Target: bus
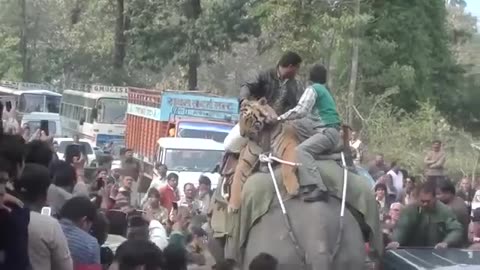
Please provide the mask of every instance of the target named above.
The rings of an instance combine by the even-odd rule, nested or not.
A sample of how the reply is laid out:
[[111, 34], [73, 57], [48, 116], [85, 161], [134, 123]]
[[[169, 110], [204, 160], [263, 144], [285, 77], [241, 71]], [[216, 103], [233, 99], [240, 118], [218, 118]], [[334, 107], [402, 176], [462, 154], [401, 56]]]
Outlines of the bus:
[[72, 90], [64, 90], [60, 108], [60, 118], [63, 134], [67, 136], [79, 135], [79, 137], [94, 141], [96, 146], [101, 147], [111, 142], [115, 144], [124, 144], [125, 121], [127, 106], [127, 88], [123, 87], [96, 85], [81, 85]]
[[62, 95], [54, 91], [46, 89], [52, 89], [49, 86], [41, 84], [17, 82], [0, 81], [0, 100], [5, 106], [9, 101], [12, 106], [16, 108], [17, 114], [17, 120], [21, 121], [24, 115], [36, 112], [59, 114], [60, 103]]

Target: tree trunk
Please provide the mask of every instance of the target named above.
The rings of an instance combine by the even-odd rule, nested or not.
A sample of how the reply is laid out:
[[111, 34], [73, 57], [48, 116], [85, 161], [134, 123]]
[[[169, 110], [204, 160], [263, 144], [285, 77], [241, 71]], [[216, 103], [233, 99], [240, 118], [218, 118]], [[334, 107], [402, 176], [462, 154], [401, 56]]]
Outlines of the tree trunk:
[[198, 90], [198, 84], [197, 86], [198, 80], [198, 54], [194, 54], [189, 57], [188, 70], [188, 90]]
[[26, 82], [29, 81], [30, 77], [30, 70], [28, 56], [28, 50], [27, 29], [28, 25], [27, 24], [27, 0], [21, 0], [20, 5], [21, 3], [21, 9], [22, 23], [20, 33], [20, 49], [19, 47], [21, 57], [22, 65], [22, 80]]
[[117, 12], [116, 17], [115, 38], [114, 43], [113, 62], [113, 66], [115, 70], [122, 70], [126, 53], [126, 47], [125, 24], [124, 0], [117, 0]]
[[[357, 83], [358, 69], [359, 47], [359, 42], [360, 34], [359, 27], [357, 24], [356, 28], [355, 35], [353, 39], [352, 46], [352, 60], [350, 78], [348, 93], [347, 112], [347, 122], [350, 126], [353, 124], [353, 120], [355, 92]], [[360, 11], [360, 0], [356, 0], [355, 7], [355, 18], [359, 19]]]

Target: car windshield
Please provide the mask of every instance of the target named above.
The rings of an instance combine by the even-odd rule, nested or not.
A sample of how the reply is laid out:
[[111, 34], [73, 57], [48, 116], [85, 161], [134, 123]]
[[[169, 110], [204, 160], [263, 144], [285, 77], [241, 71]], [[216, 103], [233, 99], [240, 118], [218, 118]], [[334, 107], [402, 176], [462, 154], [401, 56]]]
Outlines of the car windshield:
[[189, 138], [193, 138], [210, 139], [214, 140], [214, 141], [223, 143], [225, 139], [228, 134], [227, 132], [215, 131], [210, 131], [193, 129], [183, 128], [179, 128], [178, 135], [178, 137]]
[[177, 171], [202, 172], [209, 172], [213, 171], [216, 166], [222, 159], [224, 151], [214, 150], [207, 150], [185, 149], [167, 149], [165, 157], [165, 164], [170, 170]]
[[99, 110], [99, 114], [96, 122], [102, 123], [119, 124], [125, 124], [125, 119], [127, 107], [127, 103], [126, 99], [110, 98], [102, 98], [98, 100]]
[[21, 94], [20, 98], [18, 111], [23, 113], [38, 112], [42, 112], [59, 113], [59, 110], [61, 98], [60, 96], [47, 95], [43, 94]]
[[[58, 148], [58, 152], [63, 154], [65, 151], [68, 145], [69, 145], [73, 144], [73, 140], [71, 141], [63, 141], [59, 142]], [[87, 155], [92, 154], [93, 154], [93, 150], [90, 144], [89, 143], [80, 141], [79, 144], [83, 146], [81, 147], [84, 148]]]
[[[37, 121], [26, 121], [25, 124], [29, 127], [30, 131], [34, 132], [38, 129], [40, 129], [40, 122], [39, 120]], [[55, 135], [56, 133], [56, 122], [54, 121], [48, 121], [48, 127], [49, 135]]]

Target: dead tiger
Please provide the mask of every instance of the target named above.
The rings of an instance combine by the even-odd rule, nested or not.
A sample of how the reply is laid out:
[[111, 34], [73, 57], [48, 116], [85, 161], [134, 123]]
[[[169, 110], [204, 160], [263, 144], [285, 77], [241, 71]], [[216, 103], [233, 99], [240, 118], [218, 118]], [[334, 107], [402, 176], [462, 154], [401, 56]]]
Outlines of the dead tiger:
[[[296, 155], [295, 148], [299, 143], [294, 129], [291, 125], [284, 123], [268, 124], [270, 119], [276, 119], [277, 115], [273, 109], [268, 105], [266, 98], [262, 98], [257, 101], [244, 101], [241, 106], [239, 124], [241, 137], [249, 138], [248, 144], [241, 150], [238, 163], [233, 178], [229, 203], [229, 209], [234, 210], [239, 209], [241, 204], [241, 192], [244, 184], [255, 168], [259, 160], [259, 155], [266, 146], [270, 153], [276, 157], [291, 162], [296, 162]], [[295, 195], [298, 193], [299, 185], [296, 173], [296, 167], [288, 165], [281, 164], [281, 170], [283, 178], [283, 183], [289, 195]]]

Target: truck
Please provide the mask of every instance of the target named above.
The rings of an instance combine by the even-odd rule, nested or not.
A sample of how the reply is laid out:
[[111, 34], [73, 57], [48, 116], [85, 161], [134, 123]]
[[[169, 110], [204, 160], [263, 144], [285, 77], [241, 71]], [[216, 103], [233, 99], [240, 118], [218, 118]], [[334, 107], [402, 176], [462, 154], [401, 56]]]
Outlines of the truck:
[[[182, 150], [176, 146], [177, 152], [186, 151], [185, 156], [189, 156], [191, 151], [218, 151], [223, 148], [223, 141], [238, 120], [239, 104], [237, 99], [224, 97], [200, 91], [156, 90], [129, 87], [128, 92], [127, 104], [126, 147], [133, 150], [133, 156], [143, 165], [144, 177], [148, 183], [153, 177], [153, 168], [156, 163], [165, 163], [170, 171], [185, 173], [192, 172], [188, 180], [197, 180], [200, 175], [206, 173], [206, 167], [200, 170], [185, 166], [181, 168], [176, 168], [175, 160], [170, 161], [163, 153], [175, 145], [189, 145], [188, 150]], [[221, 157], [215, 154], [215, 162], [220, 162]], [[195, 153], [193, 155], [203, 156], [203, 154]], [[213, 186], [216, 180], [211, 178]], [[210, 155], [204, 155], [211, 160]], [[160, 140], [168, 138], [172, 140]], [[199, 176], [194, 179], [193, 175]]]

